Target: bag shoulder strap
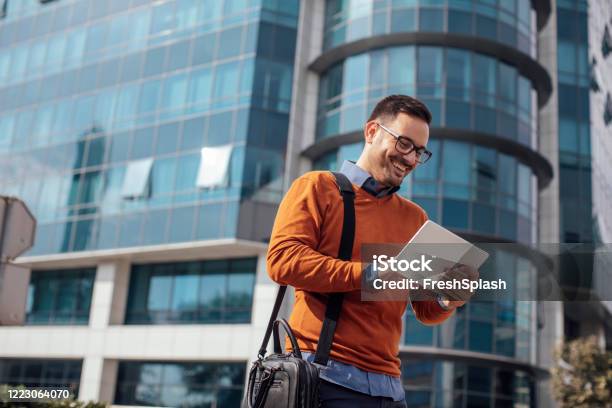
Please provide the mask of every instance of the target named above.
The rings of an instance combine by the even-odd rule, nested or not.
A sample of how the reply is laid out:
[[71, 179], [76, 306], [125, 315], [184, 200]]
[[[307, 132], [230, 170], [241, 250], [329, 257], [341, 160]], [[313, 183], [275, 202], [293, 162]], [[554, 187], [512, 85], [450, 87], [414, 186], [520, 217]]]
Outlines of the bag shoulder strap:
[[[334, 176], [341, 195], [343, 200], [344, 210], [344, 216], [338, 258], [344, 260], [351, 260], [354, 239], [355, 227], [354, 192], [352, 184], [344, 174], [337, 172], [331, 172]], [[343, 293], [334, 293], [329, 295], [324, 322], [323, 323], [315, 356], [314, 362], [326, 366], [328, 361], [334, 334], [342, 305], [343, 299]], [[262, 343], [258, 353], [258, 358], [263, 359], [267, 350], [267, 345], [280, 309], [287, 287], [286, 285], [281, 285], [279, 289]]]
[[[344, 212], [342, 230], [338, 258], [347, 261], [351, 261], [355, 230], [355, 217], [354, 200], [355, 194], [351, 182], [344, 174], [337, 172], [333, 172], [343, 200]], [[314, 363], [326, 366], [328, 362], [334, 335], [342, 306], [344, 297], [344, 293], [334, 293], [329, 295], [325, 316], [321, 330], [314, 360]]]

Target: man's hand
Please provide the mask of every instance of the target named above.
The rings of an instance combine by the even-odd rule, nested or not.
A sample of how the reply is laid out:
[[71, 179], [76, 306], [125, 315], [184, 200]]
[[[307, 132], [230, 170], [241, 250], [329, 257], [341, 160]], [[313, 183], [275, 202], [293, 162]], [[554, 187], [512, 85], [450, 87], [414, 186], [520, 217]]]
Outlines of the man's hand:
[[[454, 309], [462, 306], [472, 297], [475, 292], [472, 292], [468, 289], [445, 289], [437, 291], [437, 293], [442, 296], [441, 302], [449, 309]], [[479, 279], [479, 271], [467, 265], [457, 264], [451, 268], [445, 269], [439, 280], [445, 281], [454, 280], [460, 281], [464, 279], [468, 279], [471, 281], [475, 281]]]

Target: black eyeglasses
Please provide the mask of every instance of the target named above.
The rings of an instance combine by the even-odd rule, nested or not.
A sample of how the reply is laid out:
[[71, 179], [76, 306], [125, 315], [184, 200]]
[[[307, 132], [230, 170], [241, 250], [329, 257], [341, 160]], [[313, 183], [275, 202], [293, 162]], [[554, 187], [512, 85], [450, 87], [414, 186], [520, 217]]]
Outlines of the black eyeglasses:
[[416, 156], [416, 160], [419, 164], [423, 164], [427, 162], [431, 157], [432, 153], [424, 147], [417, 147], [413, 141], [409, 138], [405, 136], [399, 135], [389, 129], [380, 123], [376, 123], [384, 130], [391, 135], [396, 138], [396, 142], [395, 147], [398, 152], [402, 154], [408, 154], [415, 150]]

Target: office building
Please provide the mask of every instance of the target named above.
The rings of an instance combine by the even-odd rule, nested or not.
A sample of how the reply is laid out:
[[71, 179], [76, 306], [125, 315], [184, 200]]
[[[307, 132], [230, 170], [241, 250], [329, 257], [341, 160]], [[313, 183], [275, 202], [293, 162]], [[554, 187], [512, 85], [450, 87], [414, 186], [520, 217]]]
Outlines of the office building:
[[[414, 95], [425, 102], [433, 113], [430, 144], [434, 157], [405, 181], [399, 193], [424, 207], [430, 218], [471, 240], [515, 243], [528, 247], [541, 242], [611, 242], [609, 162], [594, 146], [610, 150], [612, 74], [611, 7], [605, 1], [531, 0], [289, 0], [54, 0], [3, 0], [0, 16], [0, 194], [22, 197], [39, 221], [35, 247], [15, 261], [30, 278], [18, 295], [23, 318], [0, 326], [0, 383], [70, 385], [81, 399], [106, 400], [118, 405], [238, 406], [249, 361], [255, 357], [277, 289], [264, 270], [267, 243], [278, 203], [293, 179], [310, 169], [337, 169], [344, 159], [356, 159], [362, 147], [362, 126], [377, 100], [394, 93]], [[408, 310], [400, 354], [409, 407], [554, 407], [548, 386], [552, 347], [558, 339], [594, 333], [610, 345], [605, 303], [593, 302], [576, 317], [561, 302], [482, 301], [474, 300], [441, 326], [423, 327]], [[527, 258], [501, 251], [493, 255], [487, 274], [497, 269], [534, 271]], [[598, 319], [579, 319], [596, 309]]]

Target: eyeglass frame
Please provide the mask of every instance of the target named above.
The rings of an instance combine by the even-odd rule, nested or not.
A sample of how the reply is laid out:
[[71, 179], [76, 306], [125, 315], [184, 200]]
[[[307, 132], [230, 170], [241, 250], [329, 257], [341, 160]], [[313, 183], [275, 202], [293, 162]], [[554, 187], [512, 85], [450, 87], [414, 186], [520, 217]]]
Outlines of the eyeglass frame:
[[[416, 143], [410, 138], [406, 136], [396, 134], [396, 133], [389, 129], [385, 126], [378, 122], [374, 122], [384, 130], [391, 135], [396, 138], [395, 148], [399, 153], [404, 154], [409, 154], [414, 151], [416, 155], [416, 160], [419, 164], [423, 164], [430, 160], [433, 155], [434, 154], [423, 146], [417, 147]], [[402, 152], [398, 147], [398, 145], [400, 138], [406, 140], [412, 144], [412, 148], [406, 152]], [[428, 156], [426, 160], [422, 162], [419, 159], [423, 153], [428, 153]]]

